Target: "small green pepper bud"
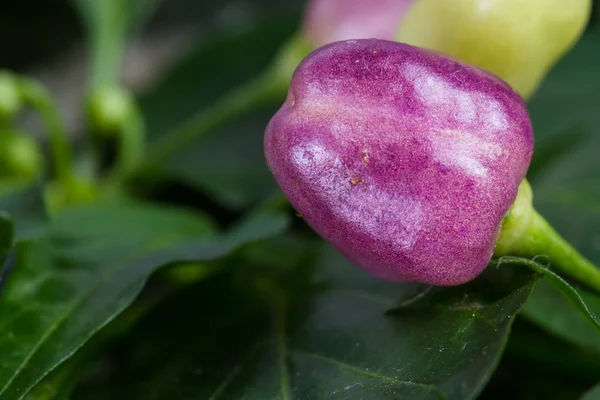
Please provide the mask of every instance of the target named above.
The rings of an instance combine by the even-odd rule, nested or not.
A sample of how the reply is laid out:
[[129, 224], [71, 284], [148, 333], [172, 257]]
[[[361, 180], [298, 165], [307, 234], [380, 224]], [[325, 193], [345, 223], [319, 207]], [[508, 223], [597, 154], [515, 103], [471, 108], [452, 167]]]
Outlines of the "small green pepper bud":
[[65, 207], [80, 204], [84, 204], [92, 202], [98, 198], [99, 190], [95, 183], [91, 180], [87, 178], [77, 177], [73, 177], [67, 182], [61, 182], [57, 181], [51, 182], [47, 185], [45, 198], [50, 212], [55, 212]]
[[121, 131], [134, 111], [134, 103], [131, 94], [121, 87], [115, 86], [106, 86], [97, 89], [91, 94], [88, 101], [87, 110], [88, 121], [93, 132], [110, 136], [115, 135]]
[[0, 71], [0, 122], [5, 121], [9, 121], [17, 115], [22, 108], [23, 104], [23, 100], [15, 77], [11, 72]]
[[110, 179], [116, 179], [127, 174], [138, 165], [142, 157], [144, 142], [143, 120], [132, 94], [122, 87], [114, 86], [104, 86], [94, 90], [89, 99], [87, 111], [88, 122], [93, 134], [91, 138], [96, 139], [95, 146], [100, 151], [107, 145], [116, 145], [116, 157]]
[[43, 167], [43, 160], [39, 146], [33, 137], [23, 132], [5, 131], [7, 132], [0, 132], [0, 176], [4, 178], [24, 180], [31, 180], [40, 175]]

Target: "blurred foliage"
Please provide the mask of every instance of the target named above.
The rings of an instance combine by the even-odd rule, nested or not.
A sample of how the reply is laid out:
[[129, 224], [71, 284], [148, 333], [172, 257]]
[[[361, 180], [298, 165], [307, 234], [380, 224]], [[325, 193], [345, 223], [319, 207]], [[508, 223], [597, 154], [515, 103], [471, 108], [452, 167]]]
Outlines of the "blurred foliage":
[[[536, 136], [536, 151], [529, 176], [533, 186], [535, 206], [560, 233], [595, 263], [600, 262], [600, 247], [598, 240], [600, 229], [600, 161], [596, 155], [600, 140], [600, 121], [597, 111], [600, 106], [600, 75], [596, 72], [600, 61], [600, 32], [596, 29], [587, 33], [574, 49], [550, 74], [539, 92], [529, 105]], [[525, 308], [525, 316], [556, 334], [597, 351], [600, 343], [593, 329], [581, 321], [564, 299], [544, 283], [534, 293]], [[597, 295], [584, 293], [587, 303], [596, 314], [600, 316], [600, 300]]]
[[[291, 18], [275, 21], [268, 21], [234, 35], [225, 33], [224, 37], [196, 48], [166, 75], [154, 89], [141, 97], [140, 104], [149, 129], [150, 146], [157, 137], [167, 135], [194, 115], [199, 109], [208, 108], [213, 102], [247, 81], [253, 79], [269, 66], [278, 50], [297, 27], [297, 22]], [[242, 116], [198, 139], [195, 144], [172, 156], [161, 165], [153, 165], [154, 173], [166, 174], [204, 192], [213, 199], [226, 207], [238, 210], [256, 203], [272, 195], [277, 188], [265, 164], [262, 148], [264, 128], [281, 103], [280, 98], [251, 114]]]
[[597, 385], [589, 391], [583, 396], [581, 400], [595, 400], [600, 399], [600, 385]]

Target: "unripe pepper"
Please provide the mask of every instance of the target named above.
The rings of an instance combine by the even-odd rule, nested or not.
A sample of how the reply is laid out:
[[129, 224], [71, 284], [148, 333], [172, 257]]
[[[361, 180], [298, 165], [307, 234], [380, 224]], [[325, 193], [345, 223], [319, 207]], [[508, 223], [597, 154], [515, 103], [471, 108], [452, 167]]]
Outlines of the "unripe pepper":
[[117, 86], [104, 86], [96, 89], [89, 97], [87, 107], [87, 115], [90, 126], [94, 132], [104, 136], [115, 135], [119, 132], [126, 123], [133, 111], [133, 101], [130, 94], [122, 88]]
[[17, 79], [12, 73], [4, 71], [0, 71], [0, 122], [8, 122], [16, 116], [23, 107], [23, 100], [18, 85]]
[[463, 61], [473, 64], [492, 72], [502, 78], [518, 91], [525, 98], [529, 98], [535, 91], [548, 71], [576, 41], [583, 31], [590, 16], [592, 0], [417, 0], [406, 15], [396, 37], [398, 41], [443, 52]]
[[414, 281], [437, 285], [457, 285], [473, 279], [485, 268], [492, 256], [503, 218], [513, 203], [529, 164], [533, 149], [532, 127], [523, 100], [511, 87], [493, 75], [440, 54], [399, 43], [379, 40], [353, 40], [329, 45], [314, 52], [302, 62], [294, 74], [287, 100], [268, 125], [265, 137], [265, 153], [268, 164], [282, 190], [304, 219], [321, 235], [358, 266], [379, 277], [394, 281]]
[[2, 131], [0, 134], [0, 178], [5, 179], [23, 180], [27, 181], [35, 178], [41, 174], [43, 166], [43, 158], [38, 144], [35, 139], [25, 132], [9, 131]]
[[111, 180], [118, 180], [137, 167], [142, 157], [144, 142], [144, 136], [143, 121], [136, 103], [132, 94], [124, 88], [114, 85], [98, 86], [90, 93], [87, 103], [86, 115], [96, 149], [101, 153], [104, 146], [109, 142], [117, 145], [117, 159], [111, 171]]
[[96, 200], [100, 194], [97, 185], [90, 178], [74, 177], [67, 186], [58, 182], [50, 182], [46, 188], [45, 195], [45, 199], [50, 213], [55, 213], [66, 207], [71, 206], [90, 203]]

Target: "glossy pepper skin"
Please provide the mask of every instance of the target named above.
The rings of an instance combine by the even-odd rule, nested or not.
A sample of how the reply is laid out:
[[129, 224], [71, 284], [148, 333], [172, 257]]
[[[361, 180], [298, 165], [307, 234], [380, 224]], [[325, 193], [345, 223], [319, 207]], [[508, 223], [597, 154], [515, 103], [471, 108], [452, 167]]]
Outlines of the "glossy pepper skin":
[[528, 113], [520, 96], [503, 81], [489, 73], [434, 52], [399, 43], [380, 40], [352, 40], [328, 45], [310, 54], [295, 71], [286, 101], [269, 123], [265, 136], [265, 154], [270, 170], [288, 199], [310, 226], [354, 263], [374, 275], [390, 281], [414, 281], [435, 285], [457, 285], [475, 278], [486, 266], [492, 255], [503, 217], [515, 199], [519, 185], [528, 168], [533, 149], [533, 135]]
[[533, 94], [548, 71], [577, 40], [582, 33], [589, 19], [592, 4], [591, 0], [417, 0], [406, 15], [396, 37], [398, 41], [443, 52], [461, 60], [483, 68], [496, 74], [506, 81], [526, 99]]
[[313, 0], [308, 3], [304, 25], [304, 31], [311, 44], [315, 48], [340, 40], [353, 39], [364, 39], [373, 38], [391, 40], [395, 38], [400, 22], [412, 4], [414, 0]]

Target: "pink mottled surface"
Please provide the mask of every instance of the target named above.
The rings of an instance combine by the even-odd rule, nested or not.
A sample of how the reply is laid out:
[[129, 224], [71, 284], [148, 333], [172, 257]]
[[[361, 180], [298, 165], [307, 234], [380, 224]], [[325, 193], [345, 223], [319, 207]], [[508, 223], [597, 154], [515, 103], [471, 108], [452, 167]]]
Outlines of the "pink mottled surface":
[[308, 5], [304, 25], [304, 31], [315, 48], [340, 40], [353, 39], [364, 39], [373, 38], [391, 40], [395, 38], [400, 23], [414, 0], [312, 0]]
[[265, 137], [265, 153], [269, 167], [290, 202], [313, 228], [358, 266], [381, 278], [396, 281], [415, 281], [436, 285], [457, 285], [473, 279], [484, 269], [491, 257], [502, 219], [516, 197], [518, 187], [528, 168], [533, 148], [532, 128], [526, 108], [518, 94], [497, 77], [439, 54], [403, 44], [380, 40], [353, 40], [331, 44], [315, 51], [300, 64], [293, 77], [287, 100], [268, 125]]

